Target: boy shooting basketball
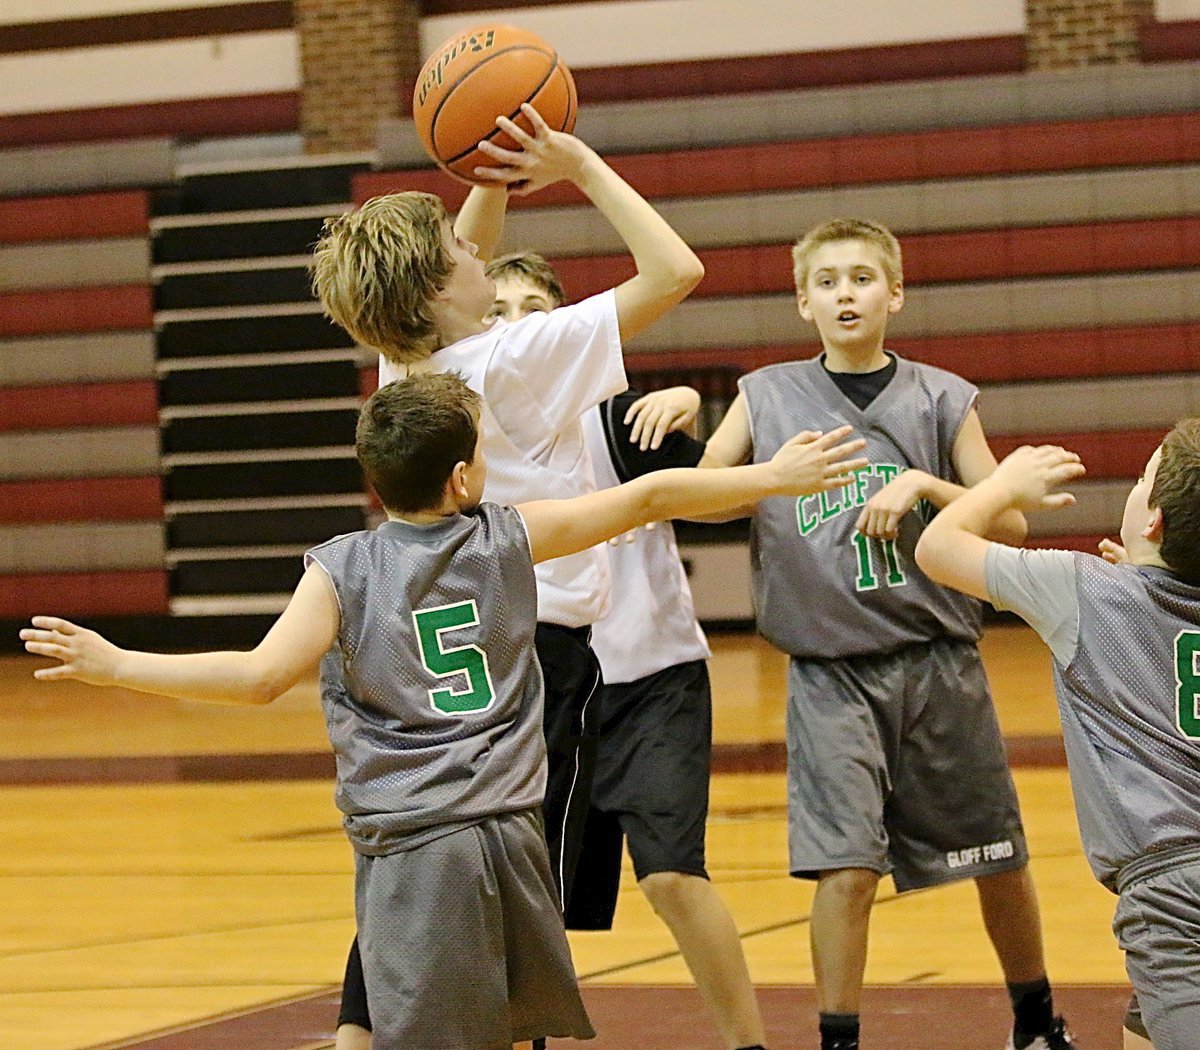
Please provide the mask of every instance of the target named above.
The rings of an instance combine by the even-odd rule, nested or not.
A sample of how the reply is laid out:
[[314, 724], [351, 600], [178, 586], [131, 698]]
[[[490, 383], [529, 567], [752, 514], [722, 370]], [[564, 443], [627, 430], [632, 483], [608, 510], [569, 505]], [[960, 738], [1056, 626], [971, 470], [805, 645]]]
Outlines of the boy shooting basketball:
[[[551, 130], [532, 107], [523, 108], [535, 131], [531, 136], [503, 116], [496, 123], [522, 146], [519, 151], [503, 150], [485, 141], [480, 146], [498, 165], [476, 171], [501, 187], [472, 190], [453, 230], [438, 198], [405, 192], [373, 199], [356, 211], [329, 222], [313, 259], [314, 287], [328, 314], [362, 343], [381, 351], [380, 382], [415, 372], [457, 370], [484, 399], [484, 433], [490, 468], [488, 498], [507, 503], [585, 493], [595, 489], [579, 422], [584, 411], [626, 388], [621, 346], [685, 297], [704, 274], [698, 258], [650, 206], [579, 138]], [[599, 549], [538, 567], [538, 650], [546, 683], [545, 728], [550, 757], [545, 816], [556, 881], [568, 902], [588, 800], [597, 726], [591, 701], [601, 676], [587, 641], [589, 627], [608, 607], [609, 579], [605, 553]], [[619, 286], [565, 309], [510, 325], [490, 325], [484, 319], [493, 303], [494, 288], [465, 230], [500, 229], [509, 185], [522, 195], [563, 179], [573, 182], [607, 218], [630, 249], [637, 273]]]
[[[753, 511], [752, 536], [756, 617], [760, 632], [790, 656], [787, 720], [790, 867], [793, 875], [818, 881], [810, 929], [823, 1050], [856, 1050], [871, 907], [881, 875], [891, 872], [899, 891], [974, 878], [987, 928], [1012, 995], [1015, 1016], [1009, 1050], [1061, 1050], [1073, 1044], [1061, 1020], [1054, 1017], [1043, 957], [1039, 913], [1015, 794], [976, 642], [982, 629], [979, 603], [931, 582], [913, 563], [913, 549], [928, 519], [996, 467], [975, 408], [977, 389], [955, 375], [899, 358], [883, 348], [887, 322], [904, 304], [900, 248], [892, 233], [875, 224], [849, 218], [814, 227], [793, 249], [799, 315], [816, 326], [824, 349], [819, 359], [770, 366], [741, 378], [739, 394], [707, 448], [714, 459], [728, 465], [768, 459], [790, 433], [849, 422], [866, 438], [869, 466], [857, 472], [854, 484], [833, 496], [766, 501]], [[1018, 510], [1008, 509], [989, 524], [996, 538], [1020, 543], [1026, 527]]]
[[1069, 767], [1084, 845], [1095, 877], [1120, 897], [1113, 925], [1136, 993], [1126, 1019], [1125, 1046], [1180, 1050], [1197, 1045], [1200, 1026], [1200, 419], [1187, 419], [1167, 435], [1127, 497], [1121, 529], [1122, 546], [1106, 544], [1106, 559], [1063, 550], [1019, 550], [985, 539], [995, 518], [1005, 513], [1066, 505], [1072, 498], [1057, 489], [1084, 473], [1077, 456], [1058, 447], [1021, 448], [1005, 459], [993, 474], [944, 510], [927, 528], [916, 549], [917, 564], [934, 580], [1020, 614], [1050, 646]]
[[175, 697], [223, 703], [268, 703], [321, 663], [322, 700], [338, 770], [337, 801], [356, 854], [356, 910], [377, 1050], [447, 1045], [458, 1050], [498, 1050], [515, 1042], [548, 1036], [589, 1037], [592, 1033], [576, 987], [541, 828], [539, 807], [545, 782], [545, 749], [541, 732], [541, 677], [533, 649], [537, 602], [533, 563], [574, 553], [634, 527], [677, 515], [714, 513], [773, 494], [825, 491], [846, 484], [861, 442], [845, 442], [849, 429], [795, 438], [770, 462], [723, 474], [686, 470], [660, 472], [622, 487], [563, 501], [543, 501], [510, 508], [481, 502], [487, 468], [480, 428], [480, 399], [454, 375], [421, 375], [377, 390], [361, 412], [356, 442], [360, 462], [389, 514], [377, 530], [340, 536], [307, 552], [305, 572], [285, 612], [254, 651], [161, 655], [120, 650], [95, 633], [54, 617], [38, 617], [20, 634], [28, 651], [61, 661], [34, 674], [43, 681], [69, 678]]

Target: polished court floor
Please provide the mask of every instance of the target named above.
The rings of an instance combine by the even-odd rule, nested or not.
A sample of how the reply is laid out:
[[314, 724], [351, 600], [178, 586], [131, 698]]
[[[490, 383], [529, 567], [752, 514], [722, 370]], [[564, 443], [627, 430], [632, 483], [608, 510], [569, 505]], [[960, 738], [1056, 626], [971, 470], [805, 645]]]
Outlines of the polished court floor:
[[[33, 658], [0, 659], [0, 825], [5, 852], [0, 866], [0, 1045], [7, 1050], [53, 1050], [137, 1046], [168, 1050], [203, 1050], [217, 1046], [294, 1050], [326, 1046], [336, 1013], [332, 996], [353, 929], [351, 858], [334, 809], [324, 731], [311, 682], [266, 709], [236, 709], [180, 703], [71, 684], [48, 686], [28, 678]], [[811, 888], [786, 877], [784, 783], [778, 764], [782, 727], [783, 659], [750, 635], [714, 638], [716, 768], [709, 833], [710, 872], [734, 913], [776, 1048], [811, 1046], [812, 980], [806, 941]], [[1092, 880], [1082, 856], [1058, 736], [1045, 650], [1024, 627], [991, 627], [983, 645], [1020, 791], [1042, 904], [1051, 974], [1088, 1050], [1117, 1050], [1126, 983], [1109, 927], [1115, 901]], [[897, 897], [886, 883], [873, 919], [867, 1035], [871, 1046], [949, 1049], [1002, 1046], [1006, 1011], [1000, 972], [983, 933], [970, 883]], [[613, 933], [572, 934], [572, 947], [599, 1033], [596, 1050], [639, 1045], [720, 1050], [672, 942], [628, 878]]]

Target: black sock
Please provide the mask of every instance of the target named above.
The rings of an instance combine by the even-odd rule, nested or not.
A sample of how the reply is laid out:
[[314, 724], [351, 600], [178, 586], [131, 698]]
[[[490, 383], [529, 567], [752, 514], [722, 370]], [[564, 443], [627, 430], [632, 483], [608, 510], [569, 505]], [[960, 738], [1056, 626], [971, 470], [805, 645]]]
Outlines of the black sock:
[[1053, 1022], [1053, 1004], [1052, 991], [1047, 978], [1043, 977], [1037, 981], [1021, 983], [1008, 983], [1008, 989], [1013, 1008], [1016, 1031], [1024, 1035], [1035, 1036], [1047, 1033]]
[[546, 1038], [537, 1038], [532, 1040], [532, 1046], [533, 1050], [546, 1050]]
[[819, 1019], [821, 1042], [821, 1050], [859, 1050], [860, 1023], [858, 1014], [840, 1014], [820, 1013]]

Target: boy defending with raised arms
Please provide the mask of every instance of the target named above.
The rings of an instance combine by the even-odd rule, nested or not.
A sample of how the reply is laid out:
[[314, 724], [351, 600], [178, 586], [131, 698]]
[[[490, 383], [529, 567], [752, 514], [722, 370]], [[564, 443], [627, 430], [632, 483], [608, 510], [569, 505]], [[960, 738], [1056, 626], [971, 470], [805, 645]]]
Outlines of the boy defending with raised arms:
[[1200, 1042], [1200, 418], [1183, 420], [1167, 435], [1128, 494], [1121, 526], [1122, 546], [1105, 542], [1105, 558], [1062, 550], [1019, 550], [985, 539], [994, 518], [1015, 508], [1026, 511], [1067, 505], [1073, 497], [1055, 489], [1084, 473], [1077, 456], [1058, 447], [1020, 448], [1004, 460], [995, 473], [937, 516], [918, 543], [917, 563], [933, 579], [1022, 615], [1050, 647], [1067, 757], [1084, 846], [1096, 879], [1120, 896], [1113, 924], [1135, 992], [1125, 1023], [1125, 1048], [1188, 1050]]
[[592, 1032], [578, 995], [542, 832], [539, 807], [545, 782], [545, 750], [541, 729], [541, 676], [533, 648], [537, 603], [533, 563], [577, 552], [638, 525], [679, 515], [713, 513], [772, 494], [820, 491], [845, 484], [861, 442], [843, 442], [849, 428], [790, 441], [771, 462], [720, 475], [692, 470], [665, 471], [606, 492], [512, 508], [481, 502], [486, 474], [478, 396], [453, 375], [424, 375], [383, 387], [363, 406], [356, 441], [360, 462], [388, 512], [388, 521], [374, 530], [340, 536], [307, 552], [305, 573], [283, 614], [254, 651], [161, 655], [120, 650], [95, 633], [58, 618], [38, 616], [21, 634], [26, 650], [61, 662], [34, 672], [41, 681], [71, 678], [169, 696], [223, 703], [268, 703], [320, 663], [322, 703], [337, 762], [337, 802], [356, 855], [356, 912], [377, 1050], [500, 1050], [518, 1041], [549, 1036], [588, 1038]]
[[[770, 366], [741, 378], [739, 394], [707, 448], [724, 465], [769, 459], [790, 433], [850, 422], [866, 441], [868, 462], [849, 487], [831, 496], [765, 501], [753, 513], [751, 537], [756, 618], [760, 632], [789, 656], [787, 727], [790, 870], [794, 876], [817, 879], [810, 934], [823, 1050], [853, 1050], [859, 1046], [859, 1014], [871, 909], [880, 877], [890, 871], [900, 891], [974, 877], [988, 934], [1000, 960], [1015, 1008], [1009, 1050], [1060, 1050], [1073, 1044], [1060, 1018], [1055, 1018], [1044, 964], [1039, 914], [1015, 792], [977, 646], [981, 630], [981, 605], [928, 579], [912, 562], [917, 539], [934, 508], [946, 505], [996, 467], [975, 408], [977, 389], [949, 372], [899, 358], [883, 348], [888, 319], [904, 302], [900, 247], [886, 227], [855, 219], [837, 219], [811, 229], [793, 249], [799, 315], [816, 326], [824, 349], [819, 358]], [[993, 523], [997, 537], [1020, 543], [1025, 531], [1024, 518], [1012, 509]]]

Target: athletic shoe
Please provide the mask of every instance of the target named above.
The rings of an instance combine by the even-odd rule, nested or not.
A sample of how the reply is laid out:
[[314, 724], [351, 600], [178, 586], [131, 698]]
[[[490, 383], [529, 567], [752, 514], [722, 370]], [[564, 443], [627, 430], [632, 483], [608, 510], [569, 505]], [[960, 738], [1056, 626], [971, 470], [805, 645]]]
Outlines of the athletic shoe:
[[1018, 1042], [1015, 1031], [1010, 1033], [1006, 1046], [1006, 1050], [1080, 1050], [1067, 1027], [1065, 1021], [1062, 1017], [1055, 1018], [1049, 1031], [1030, 1040]]

